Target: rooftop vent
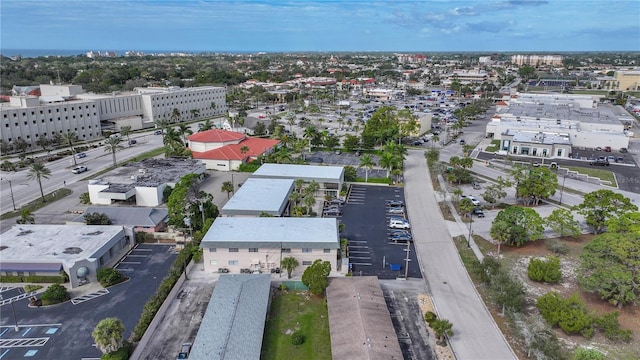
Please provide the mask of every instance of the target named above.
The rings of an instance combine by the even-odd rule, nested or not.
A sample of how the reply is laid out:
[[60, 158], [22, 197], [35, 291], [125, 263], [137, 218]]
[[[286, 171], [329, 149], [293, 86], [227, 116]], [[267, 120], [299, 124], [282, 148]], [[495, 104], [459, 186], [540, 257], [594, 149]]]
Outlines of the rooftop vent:
[[33, 233], [33, 231], [31, 230], [24, 230], [20, 231], [17, 235], [18, 236], [22, 236], [27, 235]]
[[95, 231], [90, 233], [83, 234], [86, 235], [99, 235], [103, 233], [104, 232], [97, 230], [99, 231]]
[[82, 252], [83, 251], [81, 248], [75, 247], [68, 247], [62, 252], [65, 254], [78, 254]]

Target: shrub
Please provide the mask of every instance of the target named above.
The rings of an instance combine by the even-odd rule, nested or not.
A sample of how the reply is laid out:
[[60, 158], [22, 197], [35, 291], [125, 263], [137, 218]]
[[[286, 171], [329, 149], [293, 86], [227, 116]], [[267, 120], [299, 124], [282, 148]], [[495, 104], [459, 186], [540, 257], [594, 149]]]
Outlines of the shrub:
[[574, 354], [572, 358], [572, 360], [604, 360], [606, 359], [605, 355], [601, 352], [597, 350], [594, 349], [578, 348]]
[[248, 163], [244, 163], [239, 166], [238, 169], [239, 172], [255, 172], [261, 165], [259, 161], [253, 161], [255, 162]]
[[552, 240], [546, 241], [546, 245], [547, 249], [557, 254], [565, 255], [569, 253], [569, 250], [566, 244], [563, 242]]
[[108, 287], [119, 283], [125, 280], [125, 276], [120, 273], [116, 270], [112, 268], [100, 268], [97, 272], [97, 278], [100, 283], [103, 287]]
[[8, 160], [6, 160], [0, 164], [0, 170], [7, 171], [14, 171], [16, 170], [16, 166], [11, 162]]
[[563, 305], [563, 300], [557, 292], [549, 292], [538, 298], [536, 305], [540, 312], [542, 317], [545, 319], [550, 326], [554, 326], [558, 324], [561, 310]]
[[296, 331], [291, 334], [291, 344], [296, 346], [300, 345], [304, 343], [305, 339], [304, 335], [303, 335], [297, 331]]
[[25, 291], [27, 293], [35, 291], [40, 289], [44, 287], [40, 285], [36, 285], [28, 284], [23, 287]]
[[620, 329], [620, 324], [618, 319], [619, 313], [617, 312], [612, 312], [606, 314], [601, 317], [594, 319], [594, 323], [596, 327], [603, 331], [606, 338], [613, 341], [623, 341], [627, 342], [631, 340], [632, 332], [631, 330], [624, 330]]
[[593, 317], [588, 313], [586, 305], [583, 301], [579, 299], [577, 294], [575, 294], [565, 300], [563, 305], [560, 318], [558, 324], [563, 331], [569, 334], [576, 333], [580, 333], [587, 338], [590, 338], [593, 334]]
[[430, 311], [429, 311], [427, 312], [426, 312], [424, 317], [426, 322], [431, 326], [432, 322], [435, 320], [437, 320], [437, 316], [434, 312]]
[[128, 360], [133, 351], [133, 346], [130, 342], [126, 341], [125, 341], [122, 347], [116, 351], [102, 355], [100, 359], [103, 360]]
[[530, 259], [528, 267], [528, 275], [530, 279], [536, 281], [541, 282], [552, 283], [556, 283], [560, 281], [562, 274], [560, 270], [560, 259], [556, 257], [551, 257], [547, 260], [535, 258]]
[[85, 193], [80, 194], [79, 199], [81, 204], [90, 204], [90, 196], [88, 192], [83, 192]]
[[59, 303], [66, 301], [70, 299], [67, 289], [63, 286], [59, 284], [53, 284], [48, 287], [42, 295], [41, 298], [43, 305], [51, 305]]
[[19, 276], [11, 275], [13, 276], [0, 275], [0, 282], [5, 283], [65, 283], [68, 281], [68, 277], [62, 276]]

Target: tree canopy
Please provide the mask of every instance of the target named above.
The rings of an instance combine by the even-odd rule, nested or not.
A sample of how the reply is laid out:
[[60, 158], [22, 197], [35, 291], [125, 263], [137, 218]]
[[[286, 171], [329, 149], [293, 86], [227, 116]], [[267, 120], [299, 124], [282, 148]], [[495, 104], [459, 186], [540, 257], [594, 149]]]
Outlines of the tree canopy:
[[105, 318], [99, 322], [93, 331], [92, 336], [98, 348], [105, 354], [114, 352], [124, 345], [124, 339], [123, 335], [125, 328], [121, 320], [117, 318]]
[[556, 174], [546, 167], [533, 167], [529, 169], [522, 167], [516, 166], [512, 172], [516, 186], [516, 191], [517, 197], [522, 199], [525, 205], [538, 205], [540, 200], [548, 198], [555, 194], [558, 187], [558, 183]]
[[542, 237], [544, 229], [543, 225], [544, 221], [535, 210], [518, 206], [512, 206], [500, 211], [492, 223], [490, 234], [493, 238], [501, 243], [505, 243], [509, 245], [522, 246], [527, 242], [536, 240]]
[[638, 211], [638, 207], [630, 202], [632, 201], [619, 193], [606, 189], [602, 189], [584, 195], [584, 199], [581, 204], [574, 206], [574, 210], [584, 216], [587, 224], [593, 228], [595, 233], [601, 233], [605, 228], [607, 220], [620, 216], [628, 212], [634, 212]]
[[597, 236], [588, 244], [584, 248], [581, 258], [581, 265], [579, 271], [579, 281], [584, 290], [597, 293], [603, 299], [618, 307], [622, 307], [623, 305], [636, 302], [640, 293], [640, 234], [634, 233], [605, 233]]
[[315, 295], [323, 294], [328, 285], [328, 277], [331, 270], [331, 266], [330, 262], [318, 259], [313, 262], [313, 264], [306, 268], [302, 276], [302, 281], [305, 286], [309, 287], [310, 292]]

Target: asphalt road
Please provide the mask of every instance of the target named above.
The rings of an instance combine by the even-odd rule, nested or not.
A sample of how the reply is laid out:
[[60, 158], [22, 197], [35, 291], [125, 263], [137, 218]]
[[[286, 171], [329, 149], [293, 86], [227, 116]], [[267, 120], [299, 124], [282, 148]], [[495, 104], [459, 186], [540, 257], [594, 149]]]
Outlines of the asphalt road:
[[414, 236], [416, 249], [423, 273], [428, 282], [434, 302], [440, 317], [451, 321], [455, 335], [450, 338], [450, 345], [458, 359], [516, 359], [515, 355], [497, 326], [476, 290], [462, 263], [434, 196], [432, 185], [424, 156], [422, 151], [410, 151], [405, 164], [405, 195]]
[[[48, 179], [42, 178], [43, 193], [48, 194], [67, 185], [71, 185], [112, 165], [113, 161], [111, 152], [105, 152], [104, 145], [97, 148], [85, 151], [87, 157], [76, 160], [78, 166], [82, 165], [87, 167], [89, 171], [79, 174], [71, 174], [71, 169], [75, 166], [72, 157], [68, 156], [56, 161], [45, 163], [51, 174]], [[17, 208], [41, 196], [37, 181], [27, 179], [28, 170], [24, 169], [17, 172], [1, 171], [0, 192], [0, 214], [13, 210], [12, 197]], [[162, 146], [162, 136], [156, 136], [150, 132], [145, 134], [137, 134], [129, 137], [138, 141], [135, 145], [128, 146], [126, 140], [122, 142], [125, 149], [116, 152], [116, 160], [119, 162], [130, 159], [140, 154]]]

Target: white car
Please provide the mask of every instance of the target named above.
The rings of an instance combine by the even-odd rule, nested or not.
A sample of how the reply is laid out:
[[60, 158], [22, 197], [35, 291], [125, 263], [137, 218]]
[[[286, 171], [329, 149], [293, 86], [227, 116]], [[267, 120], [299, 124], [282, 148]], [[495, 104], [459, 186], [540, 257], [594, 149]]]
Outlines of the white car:
[[89, 169], [85, 166], [78, 166], [72, 169], [72, 173], [77, 174], [79, 174], [87, 171]]
[[475, 198], [474, 196], [464, 195], [462, 197], [463, 200], [465, 198], [470, 199], [474, 206], [478, 206], [480, 205], [480, 201]]
[[410, 225], [406, 220], [392, 219], [391, 219], [389, 223], [389, 228], [394, 229], [410, 229]]

